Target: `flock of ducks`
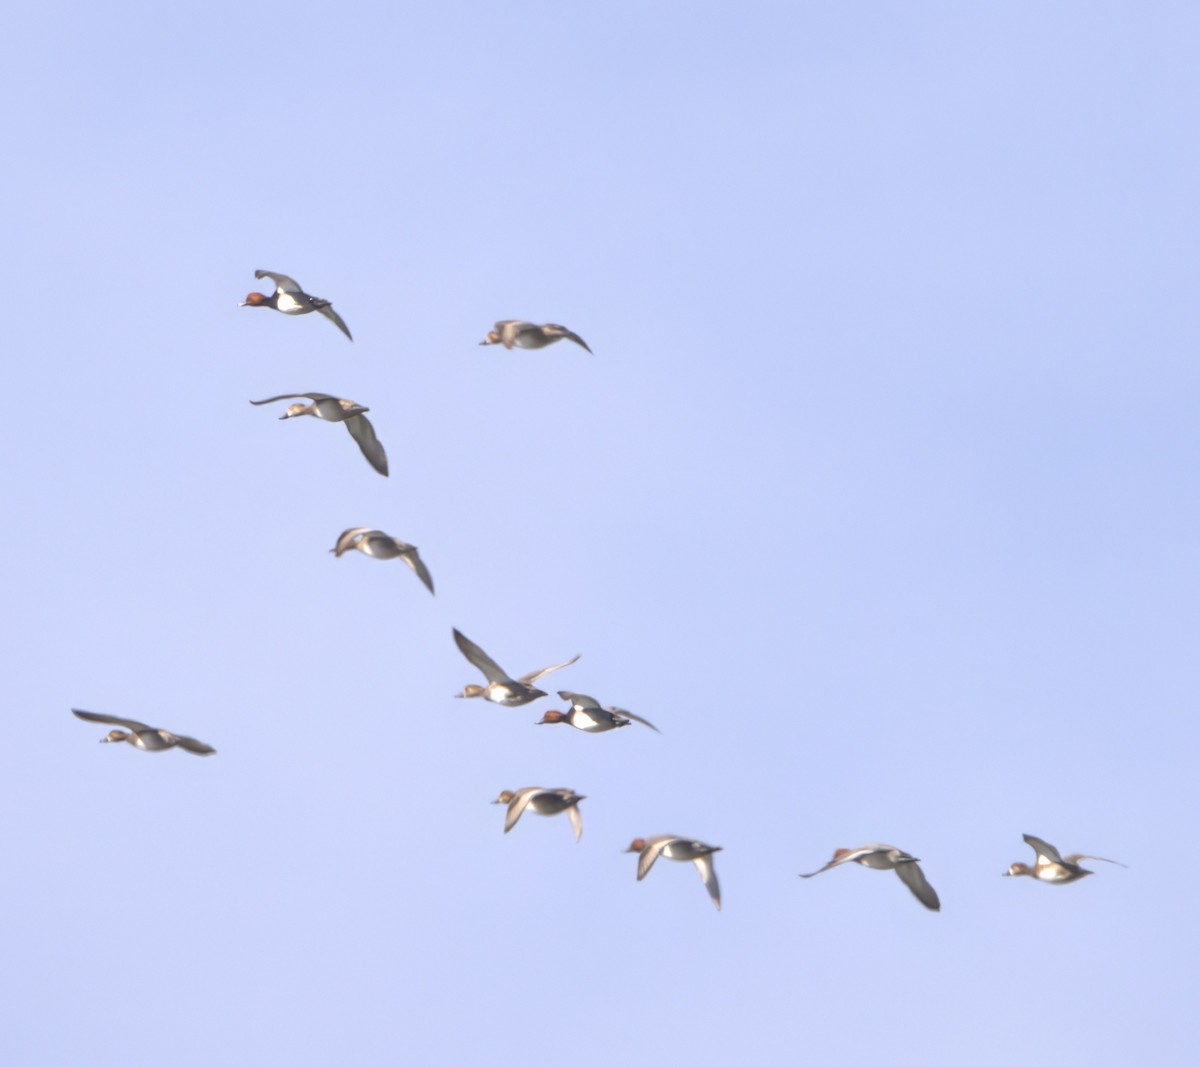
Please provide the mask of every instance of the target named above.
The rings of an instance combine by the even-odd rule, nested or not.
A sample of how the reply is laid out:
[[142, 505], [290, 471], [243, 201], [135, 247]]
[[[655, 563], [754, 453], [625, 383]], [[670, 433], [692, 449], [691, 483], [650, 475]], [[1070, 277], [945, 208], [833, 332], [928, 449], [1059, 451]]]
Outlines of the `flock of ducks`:
[[[308, 415], [329, 423], [343, 423], [371, 467], [384, 477], [389, 473], [386, 453], [366, 415], [370, 409], [351, 400], [317, 392], [279, 395], [249, 402], [257, 406], [287, 400], [310, 402], [289, 404], [281, 420]], [[523, 706], [549, 694], [534, 685], [545, 676], [574, 664], [580, 656], [512, 678], [480, 647], [455, 628], [452, 636], [463, 657], [483, 675], [487, 685], [467, 684], [457, 698], [482, 698], [505, 707]], [[870, 844], [853, 849], [837, 849], [824, 867], [799, 877], [808, 879], [850, 861], [874, 870], [891, 870], [925, 908], [940, 911], [940, 899], [914, 856], [892, 845]], [[722, 899], [712, 856], [722, 848], [671, 834], [635, 839], [625, 851], [638, 854], [637, 880], [643, 880], [659, 857], [694, 864], [713, 903], [719, 911]], [[100, 741], [106, 743], [125, 742], [143, 751], [158, 752], [177, 747], [202, 757], [216, 753], [212, 746], [193, 738], [133, 720], [72, 708], [77, 719], [114, 726]], [[506, 805], [504, 832], [509, 833], [527, 810], [545, 817], [566, 814], [578, 843], [583, 833], [579, 803], [587, 798], [569, 789], [526, 788], [502, 791], [493, 803]], [[648, 720], [618, 706], [603, 706], [589, 695], [560, 690], [557, 695], [571, 706], [565, 711], [547, 710], [537, 724], [566, 724], [588, 734], [606, 732], [636, 723], [659, 732]], [[293, 278], [277, 272], [256, 270], [256, 279], [269, 278], [276, 286], [271, 296], [251, 291], [240, 307], [269, 307], [286, 315], [323, 314], [351, 341], [350, 329], [328, 300], [305, 293]], [[331, 551], [337, 558], [356, 550], [373, 559], [401, 559], [433, 595], [434, 581], [416, 548], [380, 530], [357, 527], [342, 531]], [[1062, 856], [1053, 845], [1026, 833], [1022, 838], [1035, 852], [1034, 864], [1012, 863], [1005, 876], [1028, 876], [1048, 884], [1068, 884], [1094, 873], [1079, 864], [1085, 859], [1125, 866], [1117, 861], [1078, 853]], [[535, 324], [519, 320], [501, 320], [479, 344], [536, 350], [567, 339], [591, 353], [591, 349], [579, 335], [557, 323]]]

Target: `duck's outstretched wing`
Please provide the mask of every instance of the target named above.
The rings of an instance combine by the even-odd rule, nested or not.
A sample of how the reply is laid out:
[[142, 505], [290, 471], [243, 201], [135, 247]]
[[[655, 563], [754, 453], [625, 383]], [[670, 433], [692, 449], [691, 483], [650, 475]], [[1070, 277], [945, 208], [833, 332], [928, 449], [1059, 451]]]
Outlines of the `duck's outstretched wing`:
[[419, 556], [415, 546], [407, 546], [407, 548], [401, 551], [401, 557], [431, 593], [434, 594], [433, 580], [428, 569]]
[[271, 403], [286, 399], [309, 399], [315, 401], [333, 399], [337, 399], [328, 394], [311, 392], [302, 394], [283, 394], [260, 400], [251, 400], [250, 403], [257, 406]]
[[507, 833], [514, 827], [534, 796], [544, 792], [540, 787], [530, 787], [520, 790], [513, 796], [508, 805], [506, 813], [504, 832]]
[[564, 338], [572, 341], [583, 348], [591, 354], [594, 354], [590, 348], [580, 336], [565, 327], [558, 324], [549, 323], [540, 328], [548, 336]]
[[196, 739], [181, 735], [173, 734], [170, 735], [178, 746], [192, 753], [204, 756], [210, 755], [216, 752], [215, 748]]
[[375, 470], [383, 476], [388, 476], [388, 465], [386, 453], [378, 439], [371, 423], [363, 414], [357, 414], [344, 420], [347, 429], [358, 445], [364, 456]]
[[146, 724], [135, 720], [130, 720], [113, 716], [71, 708], [72, 713], [81, 720], [118, 726], [134, 732], [146, 731], [154, 729]]
[[650, 728], [656, 732], [661, 732], [659, 729], [646, 719], [624, 709], [614, 706], [607, 706], [604, 710], [616, 715], [626, 718], [644, 725]]
[[571, 665], [581, 658], [581, 654], [577, 654], [569, 660], [562, 663], [544, 668], [521, 676], [518, 681], [526, 684], [531, 685], [545, 675]]
[[580, 840], [583, 832], [581, 816], [578, 805], [578, 800], [566, 809], [568, 818], [574, 831], [576, 842]]
[[270, 278], [274, 283], [278, 292], [289, 293], [302, 293], [303, 291], [297, 282], [289, 276], [280, 273], [263, 270], [255, 270], [256, 279]]
[[835, 854], [833, 858], [822, 867], [815, 871], [805, 874], [799, 874], [801, 878], [811, 878], [827, 870], [875, 851], [873, 845], [851, 850], [842, 850]]
[[1077, 864], [1082, 860], [1086, 860], [1106, 862], [1128, 869], [1128, 865], [1117, 861], [1098, 856], [1082, 854], [1071, 854], [1065, 857], [1067, 863]]
[[675, 839], [672, 835], [664, 835], [647, 840], [645, 846], [639, 854], [637, 872], [637, 881], [643, 880], [653, 866], [666, 844]]
[[512, 681], [499, 665], [493, 660], [477, 645], [456, 629], [453, 629], [454, 640], [465, 658], [474, 666], [481, 671], [490, 683], [508, 683]]
[[940, 911], [940, 901], [936, 892], [926, 879], [916, 860], [898, 863], [895, 868], [895, 872], [900, 879], [926, 908], [936, 911]]
[[719, 912], [721, 903], [719, 883], [716, 875], [712, 855], [703, 855], [696, 858], [692, 861], [699, 873], [711, 899]]
[[352, 336], [346, 324], [339, 314], [334, 310], [331, 303], [324, 301], [320, 301], [313, 298], [319, 312], [332, 322], [352, 341]]
[[503, 320], [495, 322], [494, 331], [498, 337], [498, 342], [506, 349], [511, 350], [516, 343], [520, 333], [527, 329], [534, 328], [533, 324], [520, 320]]
[[1041, 839], [1029, 834], [1023, 834], [1023, 840], [1035, 850], [1036, 856], [1036, 866], [1040, 867], [1052, 864], [1062, 864], [1064, 861], [1057, 848]]
[[576, 693], [569, 691], [558, 691], [558, 696], [562, 699], [567, 701], [574, 707], [584, 711], [599, 711], [604, 710], [595, 698], [584, 694]]
[[368, 528], [350, 528], [340, 534], [334, 547], [329, 551], [338, 557], [347, 552], [356, 548], [360, 536], [374, 532]]

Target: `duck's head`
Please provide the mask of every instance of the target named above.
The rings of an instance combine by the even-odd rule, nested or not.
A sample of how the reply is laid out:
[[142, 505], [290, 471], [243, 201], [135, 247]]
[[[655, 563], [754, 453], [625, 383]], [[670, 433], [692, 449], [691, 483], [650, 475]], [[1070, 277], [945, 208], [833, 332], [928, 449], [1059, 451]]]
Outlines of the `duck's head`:
[[628, 853], [640, 853], [645, 849], [646, 845], [645, 839], [641, 838], [636, 838], [631, 843], [629, 847], [624, 851]]
[[500, 793], [496, 800], [490, 802], [493, 804], [508, 804], [513, 798], [515, 794], [511, 791], [505, 790]]
[[482, 346], [495, 344], [500, 342], [500, 336], [498, 332], [494, 330], [488, 332], [484, 340], [478, 343]]
[[269, 298], [265, 295], [258, 292], [252, 292], [246, 295], [245, 301], [238, 306], [249, 306], [253, 307], [267, 305]]
[[100, 739], [102, 743], [120, 742], [125, 741], [132, 735], [128, 732], [120, 729], [113, 729], [104, 737]]
[[1024, 875], [1033, 876], [1034, 872], [1027, 864], [1017, 862], [1012, 864], [1006, 872], [1004, 872], [1004, 876], [1022, 876]]
[[551, 710], [544, 713], [543, 717], [537, 724], [555, 724], [563, 722], [567, 720], [567, 714], [561, 711], [555, 710]]
[[288, 406], [284, 414], [279, 418], [282, 420], [304, 414], [308, 411], [310, 405], [296, 403]]
[[469, 684], [464, 687], [463, 691], [454, 695], [458, 698], [473, 698], [483, 696], [486, 691], [486, 687], [475, 684]]

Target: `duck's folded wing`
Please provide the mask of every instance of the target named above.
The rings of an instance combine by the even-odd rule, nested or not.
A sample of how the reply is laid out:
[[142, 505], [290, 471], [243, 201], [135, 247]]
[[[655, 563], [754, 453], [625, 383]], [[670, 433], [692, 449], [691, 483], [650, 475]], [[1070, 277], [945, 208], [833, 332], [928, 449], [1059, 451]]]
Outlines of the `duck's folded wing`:
[[936, 892], [926, 879], [916, 861], [899, 862], [895, 868], [896, 874], [915, 896], [926, 908], [936, 911], [940, 910], [940, 902]]
[[317, 310], [336, 325], [352, 342], [352, 336], [344, 321], [334, 309], [330, 303], [324, 303], [318, 306]]
[[662, 732], [646, 719], [624, 709], [614, 706], [610, 706], [603, 709], [613, 714], [624, 717], [642, 724], [650, 728], [656, 732]]
[[462, 653], [469, 662], [484, 674], [489, 682], [502, 683], [508, 683], [512, 681], [496, 662], [489, 657], [481, 648], [456, 629], [452, 631], [456, 644]]
[[579, 659], [581, 654], [578, 654], [563, 663], [544, 668], [521, 676], [518, 680], [528, 685], [531, 685], [543, 676], [573, 664]]
[[416, 548], [412, 547], [408, 550], [402, 551], [401, 555], [403, 560], [413, 571], [430, 592], [434, 595], [434, 587], [430, 572], [419, 556]]
[[81, 720], [118, 726], [134, 732], [152, 730], [147, 724], [137, 721], [72, 708], [72, 713]]
[[721, 904], [719, 885], [711, 855], [698, 856], [692, 861], [700, 874], [709, 895], [717, 909], [720, 910]]
[[275, 283], [277, 290], [281, 292], [298, 293], [302, 292], [301, 288], [295, 280], [288, 276], [280, 273], [263, 270], [256, 270], [255, 275], [256, 279], [269, 278]]
[[388, 464], [385, 450], [377, 438], [371, 422], [363, 415], [358, 414], [344, 420], [347, 429], [358, 445], [364, 456], [375, 470], [384, 476], [388, 476]]

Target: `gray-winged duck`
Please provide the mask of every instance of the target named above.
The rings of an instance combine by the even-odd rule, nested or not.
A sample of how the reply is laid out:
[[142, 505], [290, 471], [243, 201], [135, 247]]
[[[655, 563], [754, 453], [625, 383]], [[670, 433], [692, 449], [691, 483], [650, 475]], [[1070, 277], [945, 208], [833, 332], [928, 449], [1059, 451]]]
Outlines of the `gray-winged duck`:
[[1033, 867], [1020, 863], [1013, 863], [1004, 874], [1008, 876], [1030, 876], [1040, 881], [1052, 884], [1066, 884], [1095, 873], [1079, 865], [1080, 860], [1095, 860], [1126, 867], [1123, 863], [1102, 857], [1082, 854], [1073, 854], [1063, 857], [1054, 846], [1032, 835], [1024, 834], [1022, 839], [1035, 850], [1036, 859]]
[[837, 849], [832, 859], [821, 869], [799, 877], [809, 878], [846, 862], [852, 861], [869, 868], [879, 870], [894, 870], [900, 879], [927, 909], [940, 911], [940, 902], [936, 892], [926, 879], [918, 864], [918, 859], [893, 846], [882, 844], [872, 844], [855, 849]]
[[570, 702], [572, 706], [567, 712], [548, 710], [537, 724], [552, 724], [565, 723], [585, 732], [604, 732], [629, 725], [632, 720], [650, 728], [656, 732], [662, 732], [649, 721], [626, 710], [615, 706], [602, 707], [593, 697], [568, 691], [559, 691], [559, 697]]
[[144, 751], [161, 751], [175, 747], [203, 756], [213, 754], [216, 750], [212, 747], [191, 737], [180, 735], [136, 721], [72, 708], [72, 713], [81, 720], [118, 726], [124, 728], [111, 730], [100, 742], [126, 742]]
[[569, 789], [545, 789], [538, 787], [528, 787], [514, 792], [508, 790], [501, 792], [493, 804], [507, 804], [504, 832], [509, 833], [526, 809], [543, 816], [550, 816], [566, 812], [578, 843], [582, 834], [582, 820], [577, 804], [586, 798]]
[[663, 835], [648, 839], [636, 838], [625, 851], [639, 853], [637, 876], [638, 882], [644, 878], [660, 855], [672, 860], [693, 863], [698, 871], [711, 899], [719, 911], [721, 906], [719, 885], [713, 864], [712, 854], [722, 849], [718, 846], [711, 846], [699, 841], [671, 835]]
[[521, 706], [548, 694], [535, 687], [531, 684], [543, 675], [570, 665], [580, 658], [578, 654], [568, 661], [527, 674], [518, 679], [513, 679], [477, 645], [456, 629], [453, 629], [454, 640], [462, 653], [469, 662], [483, 673], [488, 682], [487, 686], [468, 685], [456, 696], [467, 698], [479, 697], [509, 707]]
[[417, 548], [392, 537], [382, 531], [365, 528], [352, 528], [343, 531], [331, 552], [339, 558], [348, 551], [357, 550], [369, 557], [386, 560], [400, 557], [433, 595], [435, 589], [430, 573], [418, 554]]
[[252, 291], [239, 306], [269, 307], [288, 315], [301, 315], [317, 311], [334, 323], [352, 341], [351, 333], [343, 320], [333, 308], [330, 301], [305, 293], [294, 279], [281, 273], [262, 270], [255, 270], [256, 279], [270, 278], [276, 285], [275, 292], [269, 296]]
[[358, 445], [363, 455], [378, 473], [387, 476], [388, 472], [387, 456], [365, 414], [370, 409], [351, 400], [338, 398], [325, 393], [312, 392], [303, 394], [284, 394], [249, 403], [257, 406], [288, 399], [308, 398], [312, 404], [290, 404], [281, 420], [308, 415], [324, 421], [344, 423], [350, 435]]
[[591, 353], [590, 349], [580, 336], [560, 325], [551, 323], [539, 325], [519, 320], [503, 320], [495, 323], [495, 328], [488, 333], [480, 345], [502, 344], [506, 349], [511, 349], [515, 346], [527, 349], [539, 349], [563, 339], [571, 340]]

